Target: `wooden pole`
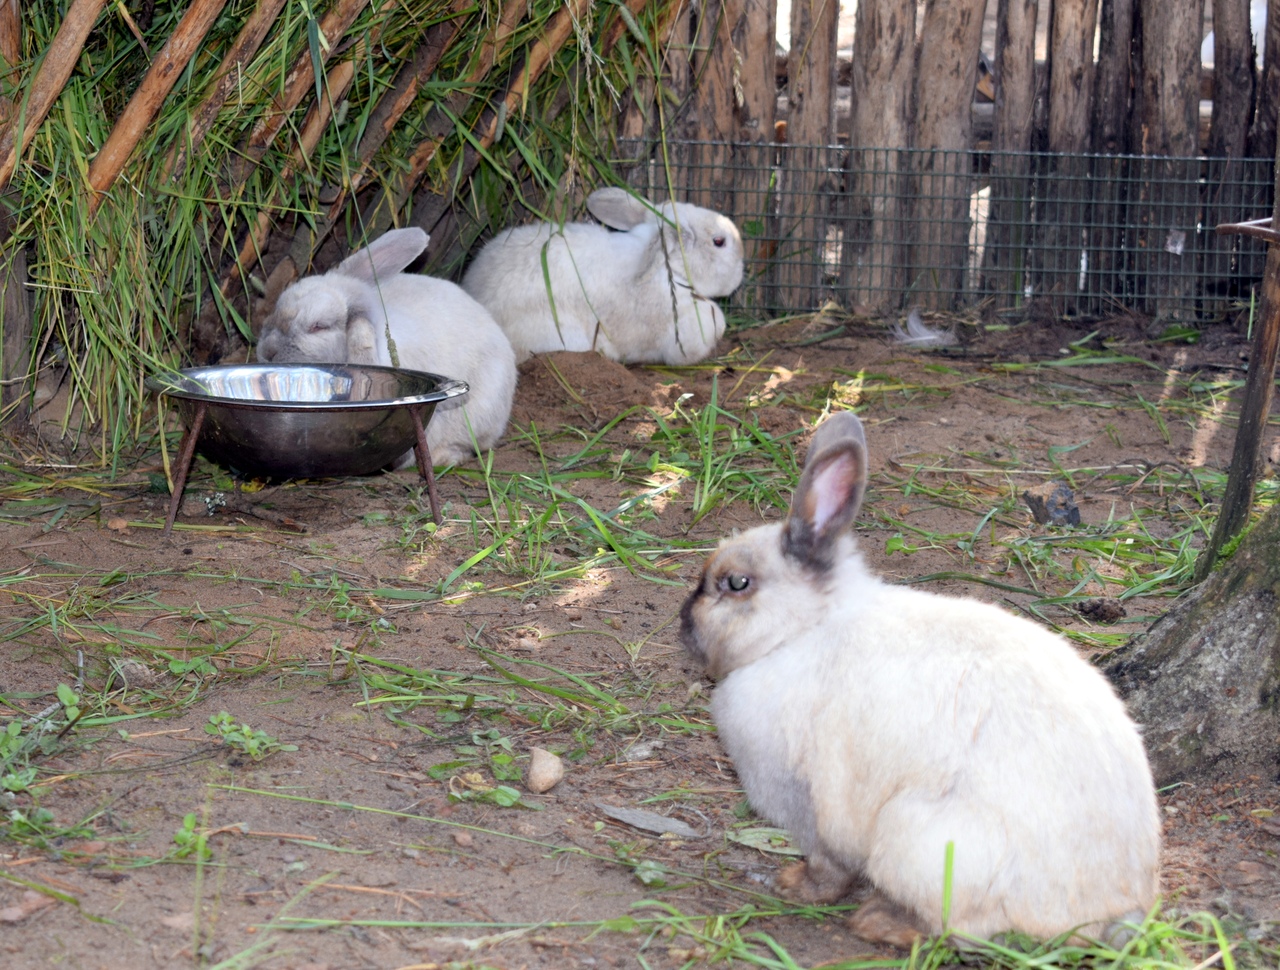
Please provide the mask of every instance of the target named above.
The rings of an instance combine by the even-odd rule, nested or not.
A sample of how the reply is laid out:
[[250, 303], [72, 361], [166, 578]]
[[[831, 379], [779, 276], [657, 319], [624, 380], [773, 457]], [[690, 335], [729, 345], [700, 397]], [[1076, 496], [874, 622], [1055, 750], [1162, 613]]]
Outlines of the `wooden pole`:
[[108, 190], [120, 173], [190, 59], [198, 50], [204, 38], [228, 0], [195, 0], [161, 50], [141, 83], [116, 123], [107, 141], [91, 162], [88, 179], [93, 193], [89, 201], [90, 216], [96, 213]]
[[[29, 306], [27, 298], [27, 269], [25, 248], [21, 242], [7, 241], [0, 253], [0, 396], [0, 420], [25, 421], [27, 415], [18, 408], [30, 373], [31, 335]], [[11, 69], [21, 61], [21, 20], [19, 0], [0, 0], [0, 59]], [[0, 205], [0, 218], [6, 225], [3, 235], [8, 238], [12, 233], [7, 225], [13, 218], [6, 198]], [[6, 122], [11, 118], [13, 106], [9, 99], [0, 100], [0, 116]]]
[[166, 161], [165, 172], [176, 179], [183, 169], [190, 152], [196, 151], [213, 125], [226, 100], [240, 82], [242, 69], [253, 58], [270, 28], [278, 16], [286, 0], [260, 0], [252, 15], [246, 20], [238, 36], [224, 58], [210, 90], [192, 117], [186, 143], [175, 147]]
[[[253, 128], [243, 150], [244, 158], [235, 175], [235, 182], [242, 183], [265, 155], [292, 112], [302, 101], [309, 90], [314, 90], [316, 83], [315, 70], [309, 50], [303, 52], [286, 77], [281, 95]], [[321, 63], [325, 63], [337, 48], [339, 42], [369, 0], [336, 0], [318, 26], [328, 45], [322, 52]]]
[[107, 0], [73, 0], [54, 38], [45, 54], [23, 101], [17, 106], [13, 117], [0, 139], [0, 187], [7, 185], [16, 166], [17, 160], [26, 149], [68, 80], [82, 51], [84, 43]]

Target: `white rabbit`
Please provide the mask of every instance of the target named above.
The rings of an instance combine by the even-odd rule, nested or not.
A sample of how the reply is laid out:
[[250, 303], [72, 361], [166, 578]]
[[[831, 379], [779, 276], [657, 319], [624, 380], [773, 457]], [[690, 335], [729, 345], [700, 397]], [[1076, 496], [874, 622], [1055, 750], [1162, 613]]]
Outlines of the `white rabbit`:
[[[464, 397], [438, 405], [425, 431], [433, 462], [444, 465], [473, 458], [476, 448], [489, 449], [502, 437], [510, 414], [516, 380], [515, 359], [510, 343], [485, 309], [451, 281], [402, 272], [426, 247], [430, 237], [418, 227], [389, 231], [323, 275], [303, 278], [284, 290], [264, 324], [257, 351], [260, 362], [285, 362], [393, 364], [387, 337], [388, 324], [401, 366], [465, 381], [471, 390]], [[398, 463], [403, 466], [414, 459], [410, 451]]]
[[1046, 938], [1077, 928], [1089, 936], [1123, 937], [1126, 922], [1140, 922], [1157, 897], [1160, 824], [1150, 768], [1137, 729], [1106, 679], [1057, 635], [993, 605], [889, 584], [867, 571], [850, 529], [866, 488], [867, 452], [861, 423], [850, 413], [830, 417], [816, 433], [787, 519], [722, 541], [682, 610], [682, 641], [717, 683], [710, 710], [754, 809], [791, 831], [808, 860], [781, 873], [779, 885], [809, 902], [837, 900], [860, 875], [876, 890], [849, 921], [854, 932], [867, 939], [907, 947], [919, 934], [941, 934], [946, 844], [954, 844], [949, 930], [985, 939], [1009, 930]]
[[561, 226], [545, 223], [505, 229], [483, 247], [464, 275], [461, 286], [488, 309], [508, 336], [521, 362], [532, 354], [559, 350], [598, 351], [608, 358], [628, 363], [688, 364], [709, 357], [725, 329], [724, 313], [712, 298], [731, 294], [743, 279], [743, 247], [737, 227], [725, 216], [693, 205], [667, 202], [656, 207], [620, 188], [602, 188], [587, 197], [588, 210], [605, 225], [571, 223]]

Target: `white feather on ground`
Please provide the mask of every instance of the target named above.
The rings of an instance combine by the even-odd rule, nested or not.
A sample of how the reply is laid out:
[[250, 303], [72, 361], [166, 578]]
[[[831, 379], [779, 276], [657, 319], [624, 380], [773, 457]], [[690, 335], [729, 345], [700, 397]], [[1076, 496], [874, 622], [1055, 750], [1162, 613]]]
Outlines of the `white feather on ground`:
[[896, 342], [915, 347], [941, 347], [954, 345], [957, 340], [952, 330], [934, 328], [924, 323], [920, 310], [913, 307], [909, 312], [905, 327], [896, 323], [890, 326], [890, 331]]

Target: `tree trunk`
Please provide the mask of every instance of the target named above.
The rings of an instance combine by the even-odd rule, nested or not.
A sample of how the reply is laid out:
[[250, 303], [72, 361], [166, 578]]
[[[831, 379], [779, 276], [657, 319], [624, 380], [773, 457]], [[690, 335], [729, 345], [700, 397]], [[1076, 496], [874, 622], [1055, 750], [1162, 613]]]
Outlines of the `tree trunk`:
[[1105, 670], [1125, 698], [1142, 731], [1158, 786], [1184, 780], [1210, 781], [1260, 770], [1273, 780], [1280, 780], [1280, 561], [1280, 506], [1271, 509], [1239, 546], [1233, 558], [1204, 583], [1190, 592], [1147, 632], [1110, 657]]
[[[1250, 120], [1254, 105], [1255, 72], [1249, 0], [1213, 0], [1214, 60], [1214, 90], [1207, 156], [1227, 160], [1215, 164], [1206, 183], [1205, 225], [1245, 222], [1257, 214], [1244, 211], [1245, 193], [1241, 183], [1244, 173], [1242, 159], [1246, 154]], [[1247, 248], [1243, 237], [1211, 235], [1206, 241], [1205, 263], [1199, 275], [1207, 281], [1216, 280], [1226, 284], [1239, 275], [1239, 254]], [[1225, 312], [1228, 308], [1227, 286], [1222, 285], [1223, 295], [1216, 307], [1206, 300], [1205, 310]]]
[[1268, 0], [1266, 28], [1264, 34], [1264, 58], [1262, 75], [1258, 83], [1256, 110], [1248, 140], [1248, 153], [1250, 157], [1273, 158], [1276, 153], [1276, 136], [1277, 110], [1280, 105], [1280, 0]]
[[835, 70], [839, 5], [837, 0], [793, 0], [790, 27], [791, 48], [788, 57], [788, 98], [787, 139], [789, 146], [782, 155], [780, 208], [777, 235], [779, 250], [777, 305], [778, 310], [816, 309], [822, 305], [828, 207], [834, 187], [828, 173], [826, 146], [834, 142]]
[[1141, 0], [1143, 66], [1141, 71], [1140, 110], [1143, 136], [1140, 148], [1143, 154], [1176, 157], [1151, 166], [1152, 179], [1144, 184], [1142, 191], [1147, 208], [1139, 274], [1146, 279], [1150, 310], [1158, 320], [1193, 322], [1195, 314], [1191, 257], [1184, 255], [1195, 233], [1198, 215], [1198, 165], [1193, 159], [1199, 154], [1200, 53], [1203, 18], [1203, 0], [1182, 0], [1174, 5], [1162, 0]]
[[1115, 154], [1126, 153], [1131, 149], [1130, 131], [1133, 97], [1132, 89], [1133, 73], [1132, 53], [1137, 0], [1102, 0], [1099, 19], [1099, 48], [1094, 93], [1092, 150], [1099, 153]]
[[1026, 254], [1031, 221], [1030, 207], [1031, 195], [1029, 159], [1022, 155], [1004, 155], [1000, 152], [1025, 153], [1031, 149], [1034, 124], [1036, 91], [1035, 40], [1038, 0], [998, 0], [996, 54], [994, 66], [994, 123], [989, 214], [984, 245], [984, 290], [1021, 299], [1026, 283]]
[[1045, 247], [1043, 259], [1045, 294], [1058, 314], [1077, 308], [1076, 298], [1088, 265], [1081, 260], [1090, 219], [1086, 190], [1088, 186], [1088, 160], [1078, 156], [1090, 147], [1090, 116], [1094, 75], [1093, 48], [1098, 6], [1097, 0], [1056, 0], [1052, 5], [1049, 51], [1048, 151], [1065, 156], [1050, 160], [1050, 190], [1041, 210]]
[[914, 301], [924, 306], [946, 309], [951, 307], [962, 286], [968, 255], [970, 197], [975, 187], [970, 152], [972, 103], [986, 0], [926, 0], [916, 71], [916, 148], [929, 150], [918, 156], [917, 210], [915, 222], [921, 235], [912, 254]]
[[842, 252], [842, 281], [852, 305], [877, 310], [894, 309], [902, 287], [905, 250], [900, 223], [907, 213], [905, 155], [901, 150], [909, 146], [915, 34], [916, 0], [860, 0], [857, 7], [851, 77], [850, 170]]
[[[1135, 27], [1137, 23], [1137, 0], [1101, 0], [1099, 20], [1099, 49], [1094, 90], [1092, 151], [1105, 154], [1124, 154], [1132, 151], [1133, 83], [1135, 64]], [[1123, 269], [1124, 224], [1128, 201], [1122, 179], [1104, 177], [1096, 187], [1089, 247], [1091, 263], [1089, 269], [1094, 292], [1120, 294], [1123, 290], [1120, 273]], [[1125, 163], [1113, 160], [1105, 162], [1104, 175], [1123, 169]]]

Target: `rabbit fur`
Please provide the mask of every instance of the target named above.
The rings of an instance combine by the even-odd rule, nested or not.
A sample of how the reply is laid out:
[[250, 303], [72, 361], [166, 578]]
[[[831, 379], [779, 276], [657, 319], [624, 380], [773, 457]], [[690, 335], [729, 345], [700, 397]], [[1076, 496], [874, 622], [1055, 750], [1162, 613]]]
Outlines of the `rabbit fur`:
[[905, 946], [919, 934], [940, 935], [946, 844], [955, 844], [949, 930], [986, 939], [1011, 929], [1045, 939], [1070, 930], [1115, 939], [1144, 918], [1157, 896], [1160, 823], [1150, 769], [1138, 731], [1106, 679], [1059, 636], [990, 604], [888, 584], [867, 570], [850, 530], [865, 489], [868, 456], [862, 426], [851, 413], [830, 417], [816, 432], [786, 522], [761, 526], [721, 543], [682, 610], [682, 640], [693, 658], [718, 680], [710, 710], [754, 809], [790, 831], [808, 858], [779, 879], [795, 895], [813, 902], [838, 899], [860, 875], [877, 891], [849, 922], [860, 937]]
[[[258, 344], [258, 359], [265, 362], [359, 363], [389, 366], [393, 363], [387, 337], [388, 324], [401, 366], [466, 381], [469, 394], [438, 405], [425, 431], [433, 463], [450, 464], [464, 461], [496, 444], [507, 426], [516, 382], [515, 358], [511, 346], [488, 312], [454, 283], [432, 277], [402, 272], [426, 247], [430, 237], [417, 227], [389, 231], [323, 275], [304, 278], [285, 289], [265, 322]], [[411, 450], [397, 463], [401, 467], [413, 461]]]
[[743, 279], [743, 246], [737, 227], [725, 216], [693, 205], [668, 202], [656, 207], [618, 187], [595, 190], [587, 199], [588, 210], [604, 225], [581, 223], [531, 225], [505, 229], [484, 246], [464, 275], [461, 286], [487, 308], [508, 336], [520, 361], [535, 353], [564, 350], [592, 351], [625, 363], [687, 364], [709, 357], [725, 329], [724, 313], [712, 298], [731, 294]]

